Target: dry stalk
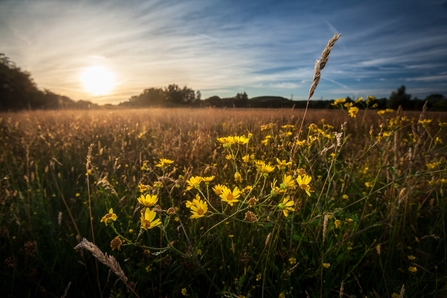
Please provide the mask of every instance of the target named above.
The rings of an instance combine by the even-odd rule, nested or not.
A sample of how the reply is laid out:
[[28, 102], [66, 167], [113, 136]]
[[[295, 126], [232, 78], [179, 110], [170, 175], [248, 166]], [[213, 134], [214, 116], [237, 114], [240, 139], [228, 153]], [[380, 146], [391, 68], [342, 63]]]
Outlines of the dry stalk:
[[329, 55], [336, 41], [340, 38], [341, 34], [337, 33], [328, 41], [328, 42], [325, 48], [322, 53], [321, 58], [315, 62], [314, 71], [314, 75], [312, 83], [310, 89], [309, 88], [308, 100], [308, 102], [313, 95], [319, 82], [321, 75], [321, 70], [323, 70], [328, 61]]
[[118, 263], [114, 257], [103, 253], [96, 245], [89, 241], [83, 238], [81, 242], [74, 248], [77, 252], [84, 249], [88, 251], [99, 261], [108, 267], [109, 267], [112, 272], [119, 277], [120, 280], [125, 284], [127, 288], [131, 291], [138, 297], [138, 296], [128, 282], [128, 279]]
[[[333, 37], [329, 40], [326, 46], [323, 51], [319, 60], [317, 59], [314, 66], [314, 74], [313, 78], [312, 83], [309, 90], [308, 97], [304, 113], [302, 119], [300, 127], [296, 138], [299, 139], [300, 135], [301, 135], [305, 119], [307, 114], [308, 107], [310, 100], [314, 93], [318, 85], [321, 76], [321, 72], [324, 68], [328, 61], [329, 55], [336, 41], [340, 38], [341, 34], [336, 32]], [[296, 147], [295, 142], [291, 151], [291, 155], [290, 158], [292, 159], [293, 154]]]

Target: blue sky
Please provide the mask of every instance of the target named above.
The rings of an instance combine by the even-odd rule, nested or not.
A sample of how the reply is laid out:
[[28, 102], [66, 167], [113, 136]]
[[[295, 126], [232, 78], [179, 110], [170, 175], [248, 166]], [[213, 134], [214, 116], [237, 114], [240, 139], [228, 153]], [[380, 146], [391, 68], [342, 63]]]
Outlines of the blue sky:
[[[272, 0], [241, 1], [197, 0], [175, 1], [162, 0], [96, 1], [0, 0], [0, 50], [20, 67], [29, 71], [40, 89], [48, 89], [76, 100], [83, 99], [102, 104], [122, 102], [150, 87], [164, 87], [173, 83], [201, 91], [203, 99], [214, 95], [228, 97], [244, 91], [251, 97], [266, 95], [282, 96], [296, 100], [305, 100], [312, 80], [314, 63], [319, 57], [328, 40], [337, 32], [343, 34], [333, 49], [313, 99], [330, 99], [349, 96], [368, 96], [385, 97], [402, 85], [407, 86], [407, 92], [419, 98], [434, 93], [447, 94], [447, 0], [424, 0], [328, 1], [316, 0], [290, 1]], [[95, 65], [105, 66], [116, 75], [117, 84], [110, 94], [100, 96], [89, 94], [83, 89], [79, 76], [84, 69]]]

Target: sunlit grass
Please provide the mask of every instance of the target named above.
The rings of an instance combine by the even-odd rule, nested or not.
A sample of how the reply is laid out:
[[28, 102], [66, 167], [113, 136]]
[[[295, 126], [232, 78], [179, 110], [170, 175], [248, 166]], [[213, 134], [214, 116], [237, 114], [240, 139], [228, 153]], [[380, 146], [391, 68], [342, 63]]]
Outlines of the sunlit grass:
[[[364, 296], [397, 297], [403, 290], [408, 297], [430, 297], [446, 288], [446, 267], [447, 255], [445, 227], [447, 172], [446, 152], [446, 114], [366, 110], [353, 111], [340, 102], [341, 111], [312, 111], [307, 114], [302, 132], [298, 133], [303, 111], [291, 110], [186, 109], [156, 110], [29, 112], [1, 114], [1, 174], [0, 245], [2, 285], [8, 296], [48, 295], [107, 296], [163, 296], [293, 297]], [[83, 238], [95, 244], [82, 254], [73, 250]], [[111, 261], [102, 258], [99, 252], [114, 256], [121, 270]], [[98, 252], [95, 259], [89, 252]]]

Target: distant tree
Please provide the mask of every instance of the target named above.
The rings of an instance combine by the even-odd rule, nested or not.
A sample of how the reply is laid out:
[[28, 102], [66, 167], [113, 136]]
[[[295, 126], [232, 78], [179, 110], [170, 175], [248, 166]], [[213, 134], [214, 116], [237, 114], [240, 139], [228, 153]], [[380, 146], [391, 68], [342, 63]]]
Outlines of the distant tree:
[[198, 89], [198, 91], [196, 91], [195, 100], [195, 102], [200, 102], [201, 100], [201, 93]]
[[23, 71], [12, 62], [4, 54], [0, 54], [0, 110], [42, 109], [57, 109], [74, 107], [75, 102], [67, 97], [58, 95], [47, 89], [40, 91], [34, 82], [29, 72]]
[[33, 108], [37, 105], [39, 105], [38, 99], [39, 91], [31, 77], [30, 73], [23, 71], [18, 67], [3, 54], [0, 54], [0, 109], [5, 110], [16, 110], [29, 108]]
[[132, 96], [130, 99], [131, 104], [134, 106], [163, 106], [166, 100], [166, 95], [163, 89], [159, 88], [147, 88], [149, 89], [144, 89], [142, 93], [137, 96]]
[[170, 85], [164, 89], [164, 91], [166, 95], [167, 102], [171, 104], [177, 105], [182, 104], [189, 104], [195, 101], [195, 94], [194, 90], [191, 89], [184, 85], [183, 89], [179, 87], [179, 86], [175, 84]]
[[234, 105], [235, 107], [244, 108], [248, 106], [248, 96], [245, 91], [242, 93], [237, 93], [237, 94], [234, 99]]
[[409, 107], [410, 105], [411, 95], [406, 93], [406, 88], [403, 84], [401, 87], [399, 87], [397, 91], [393, 91], [391, 94], [389, 99], [387, 103], [387, 107], [396, 110], [400, 106], [405, 109]]

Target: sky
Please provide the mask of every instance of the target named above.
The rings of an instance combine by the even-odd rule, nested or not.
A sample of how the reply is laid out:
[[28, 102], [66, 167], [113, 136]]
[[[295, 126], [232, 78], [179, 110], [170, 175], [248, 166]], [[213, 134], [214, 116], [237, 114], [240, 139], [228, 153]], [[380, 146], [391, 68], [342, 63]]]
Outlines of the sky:
[[[266, 95], [281, 96], [295, 100], [306, 100], [313, 75], [314, 65], [329, 39], [336, 33], [342, 33], [330, 55], [328, 63], [321, 73], [321, 79], [312, 99], [328, 99], [366, 96], [387, 97], [404, 84], [409, 94], [422, 99], [433, 93], [447, 94], [447, 0], [377, 0], [373, 1], [353, 0], [328, 1], [316, 0], [287, 1], [283, 0], [186, 0], [182, 1], [166, 0], [112, 0], [108, 1], [92, 0], [0, 0], [0, 51], [23, 70], [30, 72], [39, 90], [47, 89], [75, 100], [88, 100], [100, 104], [123, 102], [151, 87], [162, 88], [174, 83], [201, 92], [203, 99], [211, 96], [230, 97], [245, 91], [249, 98]], [[87, 69], [94, 66], [108, 69], [115, 77], [115, 84], [110, 93], [94, 94], [88, 91], [81, 80], [81, 74]]]

